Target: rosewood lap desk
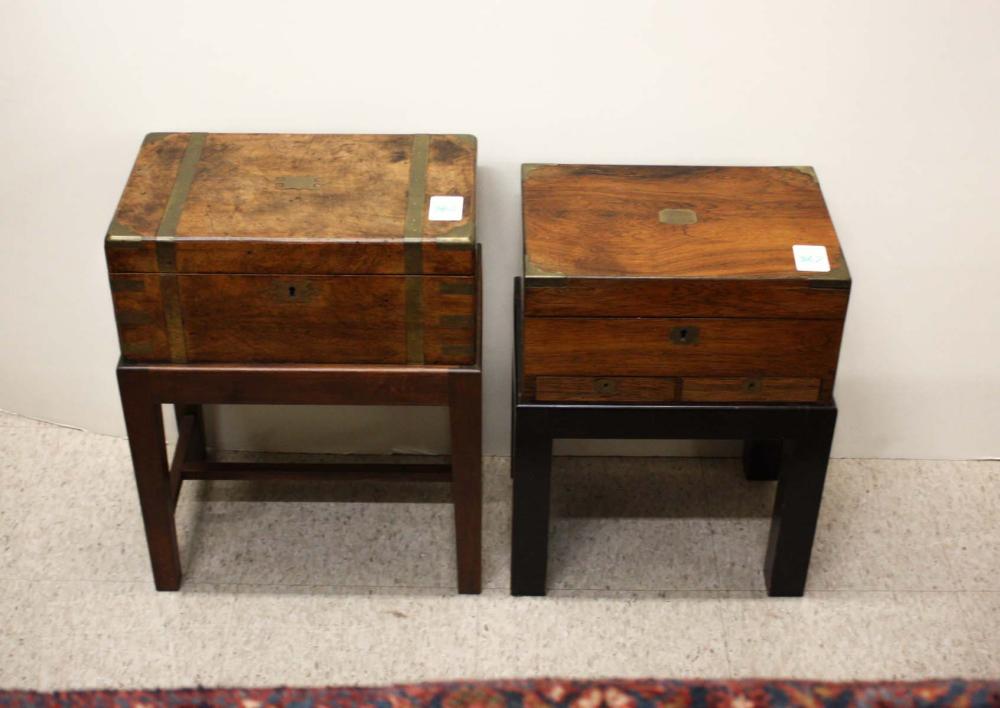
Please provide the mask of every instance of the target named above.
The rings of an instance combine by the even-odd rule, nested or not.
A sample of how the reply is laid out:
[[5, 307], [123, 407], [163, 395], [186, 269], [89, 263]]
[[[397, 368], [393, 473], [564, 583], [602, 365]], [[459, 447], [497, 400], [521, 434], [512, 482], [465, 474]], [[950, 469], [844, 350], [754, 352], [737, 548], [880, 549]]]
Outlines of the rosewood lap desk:
[[[177, 590], [181, 583], [180, 559], [173, 513], [183, 480], [249, 479], [310, 480], [371, 478], [451, 483], [455, 513], [458, 585], [463, 594], [481, 591], [481, 258], [475, 239], [475, 137], [460, 135], [307, 135], [159, 133], [145, 138], [105, 242], [121, 352], [118, 377], [155, 584], [159, 590]], [[450, 464], [290, 465], [223, 463], [208, 458], [201, 405], [250, 403], [449, 406], [452, 449]], [[174, 403], [180, 436], [172, 462], [167, 463], [160, 406]]]
[[526, 165], [523, 170], [524, 271], [515, 284], [512, 470], [514, 481], [511, 585], [513, 594], [545, 594], [552, 440], [558, 438], [732, 438], [744, 440], [746, 474], [750, 479], [778, 479], [771, 531], [763, 565], [771, 595], [803, 594], [837, 411], [832, 395], [851, 280], [814, 171], [809, 168], [761, 167], [658, 167], [583, 165]]

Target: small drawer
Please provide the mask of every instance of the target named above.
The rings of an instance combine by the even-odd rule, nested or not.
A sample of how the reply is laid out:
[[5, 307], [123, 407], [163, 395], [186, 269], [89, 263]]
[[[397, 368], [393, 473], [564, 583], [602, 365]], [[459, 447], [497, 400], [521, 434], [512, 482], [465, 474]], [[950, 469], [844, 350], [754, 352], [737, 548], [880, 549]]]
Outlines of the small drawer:
[[817, 402], [819, 395], [821, 380], [817, 378], [755, 377], [734, 377], [698, 378], [684, 377], [681, 384], [681, 400], [693, 402]]
[[536, 399], [540, 401], [595, 401], [633, 403], [644, 403], [667, 402], [676, 400], [677, 379], [665, 377], [587, 377], [541, 376], [536, 379]]
[[834, 320], [689, 318], [587, 318], [529, 317], [524, 319], [523, 342], [524, 376], [729, 377], [743, 373], [766, 377], [823, 377], [836, 369], [842, 323]]

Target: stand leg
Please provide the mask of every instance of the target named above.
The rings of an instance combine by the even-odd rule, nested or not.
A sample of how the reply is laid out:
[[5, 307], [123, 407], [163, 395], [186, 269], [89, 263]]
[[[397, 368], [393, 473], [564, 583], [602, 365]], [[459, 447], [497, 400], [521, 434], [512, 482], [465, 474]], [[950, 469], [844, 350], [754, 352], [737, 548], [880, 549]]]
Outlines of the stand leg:
[[522, 419], [518, 424], [514, 448], [516, 459], [512, 460], [515, 471], [513, 486], [512, 553], [511, 564], [511, 591], [513, 595], [545, 595], [549, 534], [552, 439]]
[[188, 450], [189, 459], [194, 460], [205, 460], [207, 457], [205, 427], [204, 423], [203, 406], [196, 404], [186, 404], [174, 403], [174, 409], [178, 428], [180, 428], [182, 419], [186, 416], [190, 415], [195, 417], [194, 434], [190, 442]]
[[451, 440], [452, 492], [454, 506], [459, 592], [465, 594], [477, 594], [481, 592], [482, 516], [481, 395], [481, 374], [477, 373], [459, 373], [449, 376], [449, 401]]
[[516, 477], [517, 438], [517, 405], [518, 401], [517, 380], [516, 369], [512, 373], [512, 381], [513, 381], [510, 413], [511, 417], [510, 438], [511, 443], [510, 454], [510, 468], [509, 472], [512, 480]]
[[778, 480], [782, 453], [782, 440], [745, 440], [743, 454], [743, 468], [746, 479], [753, 481], [774, 481]]
[[132, 459], [155, 584], [157, 590], [178, 590], [181, 583], [181, 568], [173, 510], [173, 503], [160, 405], [148, 395], [143, 373], [118, 370], [119, 385]]
[[811, 553], [820, 507], [832, 440], [836, 415], [833, 411], [815, 423], [813, 429], [805, 436], [787, 442], [783, 458], [770, 531], [765, 564], [765, 575], [769, 596], [802, 596], [805, 589]]

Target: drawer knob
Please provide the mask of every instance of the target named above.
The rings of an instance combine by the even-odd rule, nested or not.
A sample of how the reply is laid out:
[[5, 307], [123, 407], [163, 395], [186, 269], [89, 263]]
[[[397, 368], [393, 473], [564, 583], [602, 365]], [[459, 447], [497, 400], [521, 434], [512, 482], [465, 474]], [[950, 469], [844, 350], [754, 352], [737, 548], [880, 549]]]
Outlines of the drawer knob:
[[760, 379], [756, 378], [752, 378], [746, 380], [743, 385], [744, 391], [751, 393], [755, 393], [760, 391], [761, 387], [761, 383]]
[[695, 326], [685, 325], [686, 326], [675, 327], [670, 330], [670, 340], [675, 343], [680, 344], [692, 344], [697, 342], [699, 337], [699, 328]]
[[617, 385], [615, 381], [611, 379], [603, 378], [605, 379], [597, 379], [594, 386], [597, 393], [608, 395], [616, 394], [617, 389]]

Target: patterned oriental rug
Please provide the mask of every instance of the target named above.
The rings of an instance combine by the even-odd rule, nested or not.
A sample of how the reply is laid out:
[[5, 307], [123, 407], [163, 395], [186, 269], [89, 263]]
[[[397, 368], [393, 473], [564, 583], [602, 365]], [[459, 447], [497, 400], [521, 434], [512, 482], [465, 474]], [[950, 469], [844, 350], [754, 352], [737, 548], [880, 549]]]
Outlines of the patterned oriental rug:
[[927, 706], [1000, 707], [1000, 681], [937, 680], [917, 682], [866, 682], [844, 683], [746, 680], [742, 681], [622, 680], [584, 681], [543, 679], [518, 681], [465, 682], [399, 685], [376, 688], [354, 687], [148, 690], [39, 692], [23, 691], [0, 691], [0, 707], [45, 706], [76, 706], [116, 708], [190, 707], [264, 708], [268, 706], [293, 706], [297, 708], [319, 708], [325, 706], [367, 706], [393, 708], [432, 706], [441, 708], [511, 706], [558, 706], [622, 708], [652, 706], [747, 708], [762, 706], [872, 706]]

